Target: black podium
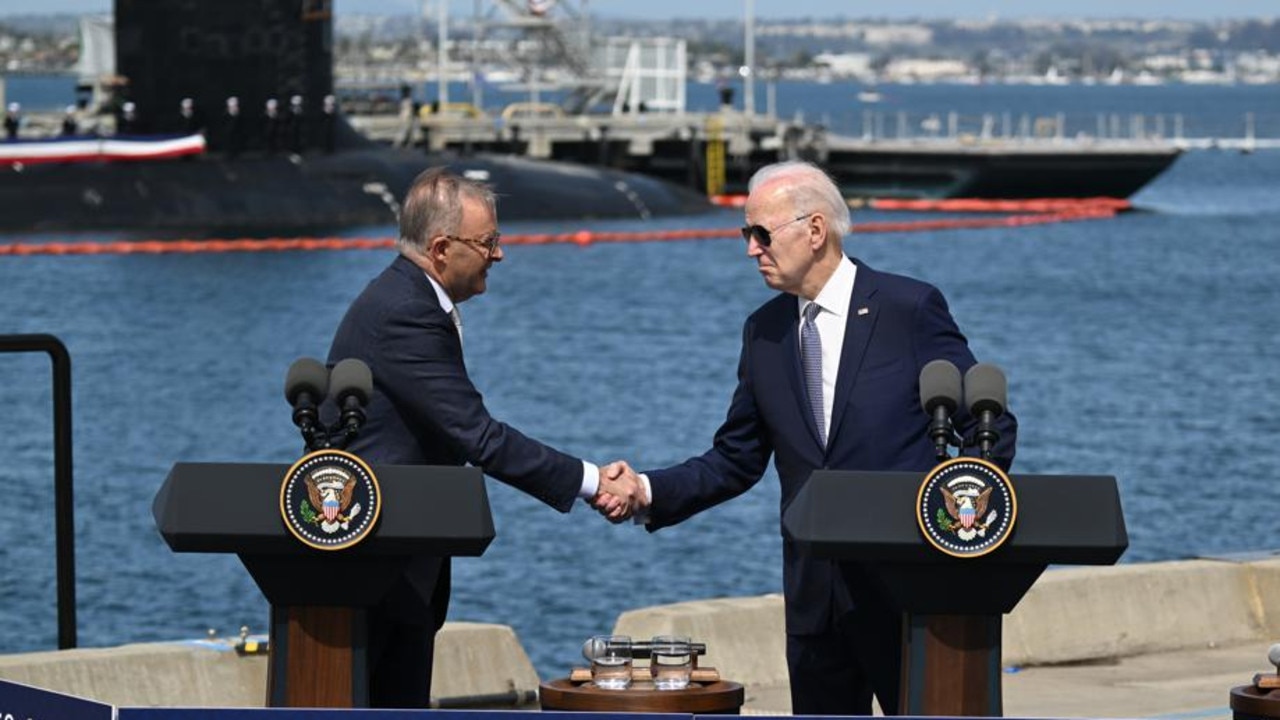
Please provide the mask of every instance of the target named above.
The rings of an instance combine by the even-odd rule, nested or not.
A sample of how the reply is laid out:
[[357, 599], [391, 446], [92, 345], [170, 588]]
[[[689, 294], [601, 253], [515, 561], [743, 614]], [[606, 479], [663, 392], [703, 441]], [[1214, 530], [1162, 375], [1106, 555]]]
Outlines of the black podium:
[[478, 468], [418, 466], [374, 466], [382, 494], [381, 515], [373, 532], [356, 547], [335, 551], [311, 549], [291, 535], [280, 515], [281, 485], [289, 465], [177, 463], [153, 502], [153, 514], [160, 532], [174, 552], [237, 553], [271, 605], [270, 656], [267, 705], [273, 707], [364, 707], [368, 706], [366, 609], [382, 599], [412, 558], [424, 556], [481, 556], [495, 535], [482, 473]]
[[1001, 615], [1010, 612], [1049, 564], [1114, 565], [1129, 543], [1114, 477], [1105, 476], [1012, 475], [1018, 506], [1018, 521], [1006, 543], [989, 554], [973, 558], [954, 558], [934, 549], [923, 537], [915, 514], [923, 473], [815, 471], [784, 514], [784, 532], [792, 540], [810, 548], [814, 556], [858, 563], [904, 615], [902, 683], [899, 710], [903, 715], [1001, 716]]

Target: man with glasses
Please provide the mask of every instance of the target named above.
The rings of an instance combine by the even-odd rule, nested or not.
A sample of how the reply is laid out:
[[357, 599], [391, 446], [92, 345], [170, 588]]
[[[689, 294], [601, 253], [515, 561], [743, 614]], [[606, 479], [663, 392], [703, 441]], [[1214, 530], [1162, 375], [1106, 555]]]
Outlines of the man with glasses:
[[[936, 359], [950, 360], [963, 372], [976, 363], [939, 290], [923, 282], [877, 270], [843, 253], [842, 239], [850, 230], [850, 212], [837, 187], [819, 167], [792, 161], [762, 168], [750, 180], [743, 236], [748, 254], [768, 286], [781, 292], [746, 319], [736, 387], [724, 423], [716, 433], [712, 449], [681, 464], [638, 476], [645, 487], [641, 517], [652, 532], [747, 491], [762, 477], [772, 456], [781, 482], [781, 505], [784, 512], [814, 470], [927, 471], [936, 464], [934, 444], [926, 433], [930, 420], [921, 407], [917, 377], [925, 364]], [[805, 549], [783, 539], [787, 655], [794, 715], [871, 715], [873, 692], [886, 715], [898, 710], [901, 619], [856, 563], [843, 564], [810, 556]], [[1007, 412], [999, 421], [1000, 440], [991, 455], [1006, 470], [1014, 455], [1016, 420]], [[954, 418], [957, 430], [972, 444], [976, 421], [962, 408]], [[850, 508], [851, 517], [878, 509]]]
[[[504, 259], [492, 190], [440, 168], [424, 171], [407, 191], [400, 219], [399, 255], [353, 302], [336, 332], [329, 355], [330, 364], [352, 357], [365, 361], [373, 371], [374, 387], [362, 432], [348, 449], [373, 464], [471, 465], [565, 513], [577, 498], [592, 499], [607, 487], [609, 500], [596, 499], [621, 518], [630, 514], [631, 497], [638, 489], [632, 478], [612, 479], [596, 466], [533, 440], [490, 416], [464, 365], [462, 324], [457, 305], [486, 291], [489, 270]], [[429, 708], [434, 635], [445, 620], [450, 587], [449, 560], [417, 556], [381, 603], [368, 611], [368, 683], [371, 707]]]

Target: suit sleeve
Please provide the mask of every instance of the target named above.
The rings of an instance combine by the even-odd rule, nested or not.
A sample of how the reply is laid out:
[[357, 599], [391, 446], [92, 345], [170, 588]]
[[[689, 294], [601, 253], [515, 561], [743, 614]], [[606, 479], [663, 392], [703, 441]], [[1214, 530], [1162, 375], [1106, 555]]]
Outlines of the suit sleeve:
[[529, 494], [565, 513], [570, 509], [582, 484], [582, 462], [524, 435], [517, 430], [491, 417], [466, 371], [459, 341], [448, 317], [440, 312], [414, 312], [412, 307], [393, 310], [384, 321], [378, 343], [380, 360], [374, 374], [377, 382], [424, 445], [445, 438], [466, 460], [491, 476]]
[[647, 527], [651, 531], [678, 523], [699, 512], [741, 494], [756, 484], [766, 470], [772, 450], [756, 406], [750, 368], [750, 321], [744, 326], [743, 345], [738, 368], [738, 380], [725, 420], [715, 434], [712, 448], [703, 454], [672, 467], [660, 470], [646, 471], [651, 483], [652, 499]]
[[[946, 359], [955, 364], [963, 375], [977, 362], [969, 348], [965, 337], [958, 328], [945, 299], [939, 290], [931, 286], [916, 308], [914, 345], [918, 370], [933, 359]], [[1007, 472], [1014, 458], [1017, 432], [1017, 419], [1008, 410], [996, 421], [996, 429], [1000, 437], [992, 452], [992, 461]], [[976, 457], [980, 452], [973, 445], [978, 422], [962, 404], [952, 419], [957, 432], [961, 435], [965, 448], [961, 454]]]

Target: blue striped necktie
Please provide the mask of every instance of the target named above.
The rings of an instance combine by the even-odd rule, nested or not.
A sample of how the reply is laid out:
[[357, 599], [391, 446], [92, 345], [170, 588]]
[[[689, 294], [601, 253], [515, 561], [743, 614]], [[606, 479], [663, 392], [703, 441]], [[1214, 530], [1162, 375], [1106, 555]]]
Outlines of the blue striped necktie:
[[821, 309], [815, 302], [810, 302], [804, 310], [801, 331], [801, 349], [803, 372], [811, 411], [813, 415], [820, 439], [825, 448], [827, 438], [824, 416], [822, 373], [822, 351], [820, 334], [814, 320]]

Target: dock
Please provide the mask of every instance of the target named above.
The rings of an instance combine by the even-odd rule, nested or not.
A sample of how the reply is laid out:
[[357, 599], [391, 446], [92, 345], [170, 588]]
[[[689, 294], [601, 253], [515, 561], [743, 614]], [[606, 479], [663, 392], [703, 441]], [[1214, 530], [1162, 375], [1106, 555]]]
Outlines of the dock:
[[[1009, 717], [1108, 717], [1213, 720], [1230, 719], [1229, 690], [1250, 682], [1255, 674], [1276, 672], [1267, 660], [1268, 647], [1280, 637], [1280, 553], [1047, 571], [1003, 624], [1004, 712]], [[265, 655], [237, 655], [226, 642], [205, 640], [0, 656], [0, 678], [122, 706], [262, 707], [265, 695]], [[708, 646], [701, 663], [746, 686], [745, 715], [782, 715], [791, 713], [785, 663], [782, 597], [774, 595], [699, 600], [621, 612], [613, 631], [642, 639], [657, 634], [685, 634]], [[535, 709], [539, 679], [516, 635], [507, 626], [450, 622], [439, 634], [432, 698], [438, 707]], [[565, 676], [578, 658], [565, 658]]]

